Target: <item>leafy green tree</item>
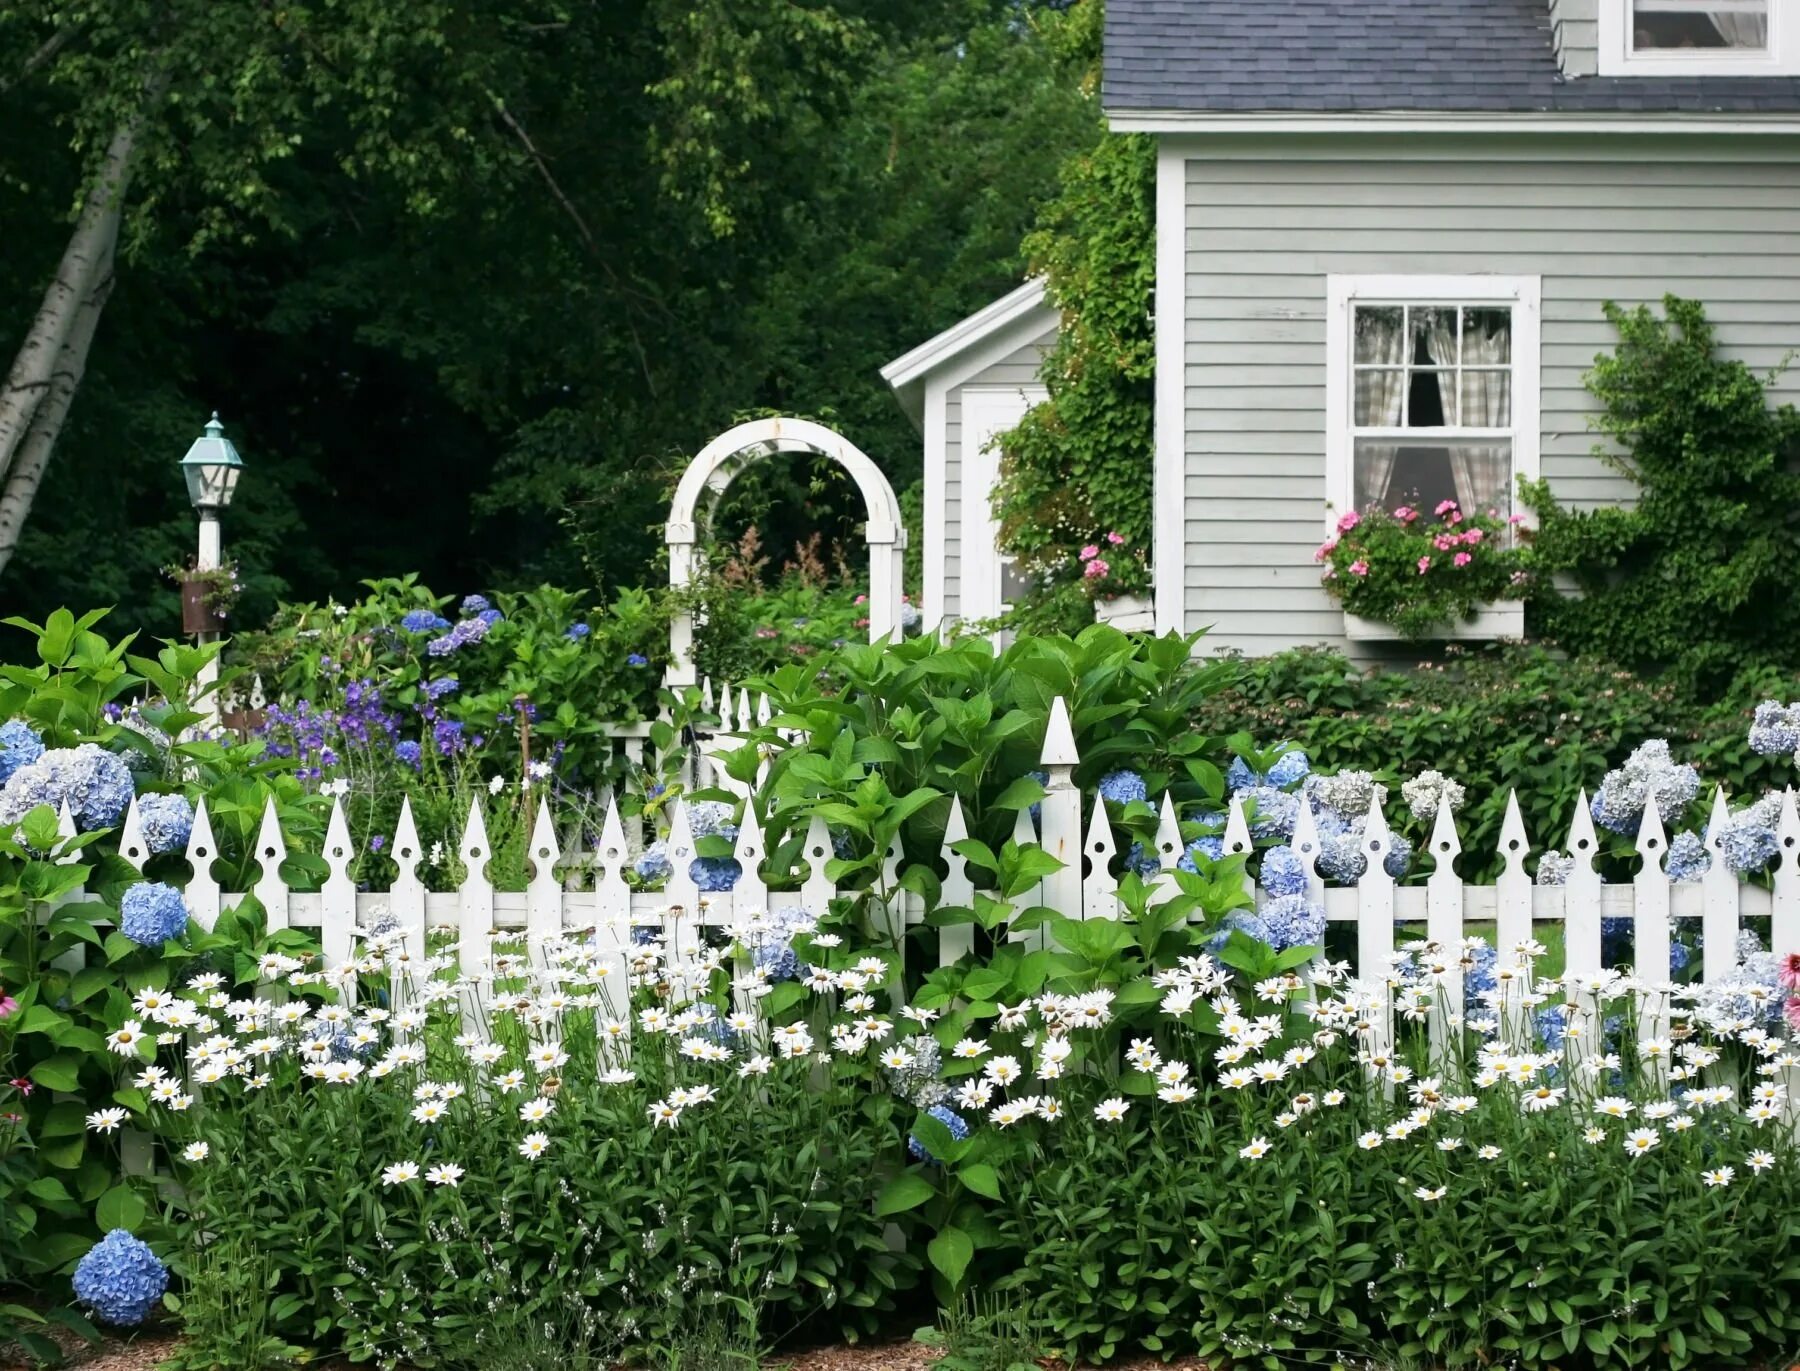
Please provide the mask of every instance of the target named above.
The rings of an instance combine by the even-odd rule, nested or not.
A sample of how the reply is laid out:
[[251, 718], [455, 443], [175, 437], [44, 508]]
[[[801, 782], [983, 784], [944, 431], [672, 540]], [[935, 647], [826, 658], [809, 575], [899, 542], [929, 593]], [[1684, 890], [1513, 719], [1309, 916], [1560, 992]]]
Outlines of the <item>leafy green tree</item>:
[[[1541, 516], [1535, 549], [1545, 572], [1530, 603], [1535, 629], [1575, 652], [1594, 652], [1641, 671], [1669, 671], [1681, 684], [1706, 690], [1721, 688], [1746, 667], [1800, 665], [1800, 472], [1800, 415], [1792, 405], [1770, 406], [1766, 383], [1741, 362], [1722, 358], [1702, 304], [1668, 295], [1661, 318], [1646, 305], [1629, 310], [1608, 303], [1605, 313], [1620, 335], [1615, 353], [1597, 358], [1585, 381], [1603, 407], [1593, 425], [1613, 441], [1595, 453], [1638, 485], [1633, 508], [1571, 509], [1556, 502], [1546, 482], [1527, 487], [1526, 498]], [[1558, 589], [1556, 575], [1573, 581], [1574, 595]]]

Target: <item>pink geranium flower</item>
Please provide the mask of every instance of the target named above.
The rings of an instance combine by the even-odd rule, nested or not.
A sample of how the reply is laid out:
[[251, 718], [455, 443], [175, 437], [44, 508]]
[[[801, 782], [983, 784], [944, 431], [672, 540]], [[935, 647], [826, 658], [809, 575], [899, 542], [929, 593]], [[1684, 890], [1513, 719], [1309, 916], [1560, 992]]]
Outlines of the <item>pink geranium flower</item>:
[[1464, 552], [1457, 552], [1453, 558], [1453, 565], [1458, 568], [1463, 567], [1471, 563], [1473, 559], [1470, 553]]
[[1466, 531], [1462, 536], [1465, 543], [1472, 545], [1479, 545], [1483, 540], [1485, 535], [1483, 530], [1475, 527]]
[[1106, 536], [1106, 541], [1113, 546], [1119, 546], [1124, 544], [1125, 540], [1123, 535], [1115, 531], [1110, 531]]
[[1361, 516], [1357, 511], [1351, 510], [1341, 516], [1337, 523], [1337, 529], [1340, 534], [1349, 532], [1361, 522]]
[[1516, 526], [1524, 522], [1524, 516], [1520, 514], [1514, 514], [1509, 517], [1507, 521], [1510, 525]]
[[1435, 514], [1441, 517], [1458, 509], [1457, 501], [1453, 499], [1447, 499], [1439, 503], [1435, 510]]
[[1089, 562], [1098, 557], [1100, 548], [1094, 544], [1089, 544], [1082, 547], [1078, 554], [1080, 561]]
[[857, 606], [861, 606], [867, 602], [867, 596], [864, 594], [858, 594], [854, 599], [853, 603]]
[[1433, 538], [1433, 544], [1437, 551], [1446, 551], [1455, 546], [1460, 540], [1456, 535], [1439, 534]]
[[1402, 505], [1394, 510], [1394, 517], [1402, 523], [1410, 523], [1418, 518], [1418, 511], [1409, 506]]
[[1088, 562], [1083, 573], [1087, 579], [1096, 579], [1106, 576], [1110, 569], [1106, 561], [1097, 557]]
[[1336, 548], [1339, 540], [1334, 537], [1327, 540], [1315, 551], [1314, 558], [1316, 563], [1324, 561]]
[[1367, 575], [1369, 571], [1369, 564], [1364, 560], [1359, 559], [1351, 564], [1348, 569], [1351, 574], [1359, 577], [1363, 577]]
[[1422, 575], [1427, 572], [1431, 564], [1431, 558], [1428, 556], [1421, 556], [1418, 560], [1417, 564], [1418, 572]]

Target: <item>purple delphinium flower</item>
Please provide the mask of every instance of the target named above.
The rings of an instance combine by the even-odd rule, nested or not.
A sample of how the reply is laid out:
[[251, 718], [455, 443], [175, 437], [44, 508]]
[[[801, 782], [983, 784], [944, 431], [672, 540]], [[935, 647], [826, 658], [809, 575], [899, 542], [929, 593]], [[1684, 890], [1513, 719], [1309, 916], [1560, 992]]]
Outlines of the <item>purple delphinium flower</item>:
[[433, 743], [440, 755], [453, 756], [464, 750], [466, 743], [463, 723], [440, 719], [433, 725]]
[[396, 758], [404, 764], [417, 771], [422, 767], [422, 746], [418, 741], [406, 740], [396, 744], [394, 751]]
[[447, 676], [430, 681], [424, 686], [424, 691], [428, 699], [435, 701], [440, 699], [444, 696], [456, 692], [459, 688], [459, 679], [454, 676]]

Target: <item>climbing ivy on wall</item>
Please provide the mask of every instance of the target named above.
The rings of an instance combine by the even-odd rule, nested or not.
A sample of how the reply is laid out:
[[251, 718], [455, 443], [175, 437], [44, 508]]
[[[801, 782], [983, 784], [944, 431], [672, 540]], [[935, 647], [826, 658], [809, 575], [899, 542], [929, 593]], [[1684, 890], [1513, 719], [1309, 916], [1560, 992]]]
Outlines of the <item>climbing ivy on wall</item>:
[[1541, 568], [1572, 583], [1576, 594], [1565, 593], [1544, 575], [1530, 605], [1532, 627], [1572, 652], [1594, 652], [1646, 672], [1668, 672], [1681, 684], [1704, 691], [1721, 687], [1748, 667], [1800, 667], [1800, 416], [1791, 404], [1771, 408], [1766, 381], [1741, 362], [1720, 357], [1703, 304], [1667, 296], [1660, 317], [1648, 307], [1605, 306], [1620, 339], [1615, 354], [1598, 358], [1585, 383], [1603, 406], [1593, 425], [1615, 443], [1596, 452], [1639, 486], [1635, 507], [1576, 510], [1557, 504], [1546, 483], [1527, 484], [1524, 497], [1542, 521], [1536, 543]]
[[[1046, 205], [1024, 247], [1033, 272], [1043, 274], [1050, 303], [1062, 312], [1062, 329], [1040, 372], [1050, 396], [1002, 439], [1001, 481], [994, 500], [1002, 545], [1035, 584], [1021, 621], [1045, 625], [1092, 617], [1081, 590], [1080, 549], [1116, 531], [1130, 550], [1148, 549], [1151, 533], [1154, 352], [1153, 348], [1155, 147], [1149, 137], [1113, 135], [1101, 129], [1092, 148], [1064, 162], [1058, 195]], [[1081, 0], [1059, 31], [1063, 60], [1081, 67], [1090, 97], [1097, 93], [1102, 7], [1098, 0]], [[1129, 564], [1127, 555], [1112, 558], [1115, 575]]]

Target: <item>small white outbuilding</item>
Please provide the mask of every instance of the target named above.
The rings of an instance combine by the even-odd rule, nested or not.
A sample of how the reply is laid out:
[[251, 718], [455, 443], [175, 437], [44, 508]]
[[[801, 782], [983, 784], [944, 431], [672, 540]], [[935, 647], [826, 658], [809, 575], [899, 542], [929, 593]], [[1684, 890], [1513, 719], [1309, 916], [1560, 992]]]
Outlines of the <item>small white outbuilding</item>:
[[996, 617], [1012, 600], [1010, 567], [997, 548], [990, 497], [997, 478], [999, 456], [992, 438], [1016, 425], [1027, 410], [1047, 398], [1038, 374], [1042, 358], [1055, 340], [1059, 317], [1046, 301], [1043, 282], [1031, 281], [886, 365], [881, 373], [924, 438], [923, 576], [922, 617], [928, 629], [950, 621]]

